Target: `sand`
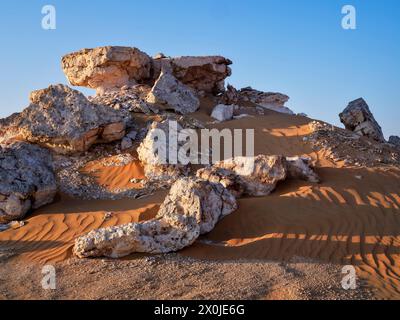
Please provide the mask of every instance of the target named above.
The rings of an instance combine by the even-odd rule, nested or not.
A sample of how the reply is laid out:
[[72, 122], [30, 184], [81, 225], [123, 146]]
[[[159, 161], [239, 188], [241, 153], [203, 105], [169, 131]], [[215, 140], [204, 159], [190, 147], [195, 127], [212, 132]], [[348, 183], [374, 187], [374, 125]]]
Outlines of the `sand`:
[[[209, 126], [219, 128], [254, 128], [256, 133], [255, 148], [257, 154], [307, 155], [313, 158], [322, 181], [321, 185], [298, 181], [286, 181], [279, 185], [277, 190], [270, 196], [257, 198], [246, 198], [239, 200], [239, 209], [222, 220], [212, 232], [202, 237], [192, 246], [179, 253], [179, 257], [214, 263], [244, 261], [249, 264], [255, 261], [253, 271], [257, 273], [257, 263], [287, 263], [298, 257], [314, 263], [327, 264], [331, 266], [354, 265], [358, 275], [374, 293], [375, 298], [400, 299], [400, 236], [400, 169], [395, 167], [377, 168], [352, 168], [327, 160], [322, 152], [314, 152], [303, 137], [310, 133], [308, 125], [310, 118], [280, 114], [270, 111], [264, 116], [250, 117]], [[60, 195], [56, 202], [36, 211], [26, 219], [26, 225], [18, 230], [10, 230], [0, 233], [0, 247], [13, 253], [12, 264], [29, 262], [38, 264], [57, 263], [64, 265], [71, 258], [73, 242], [76, 237], [96, 228], [146, 220], [154, 217], [167, 191], [161, 191], [143, 199], [127, 199], [111, 201], [96, 200], [92, 201], [73, 199]], [[139, 187], [129, 181], [133, 178], [142, 178], [143, 172], [137, 162], [121, 166], [107, 166], [97, 163], [90, 163], [84, 170], [94, 176], [100, 184], [111, 189], [132, 188]], [[205, 107], [194, 116], [204, 121], [213, 121], [206, 115], [209, 110]], [[290, 293], [285, 296], [284, 291], [273, 290], [269, 298], [291, 298]], [[182, 297], [195, 297], [201, 285], [192, 287], [192, 296], [188, 293]], [[267, 298], [267, 294], [254, 294], [254, 298]], [[104, 219], [106, 212], [114, 213], [108, 221]], [[323, 278], [324, 274], [320, 271], [312, 277]], [[132, 255], [128, 260], [138, 259], [138, 255]], [[68, 298], [75, 298], [71, 292]]]

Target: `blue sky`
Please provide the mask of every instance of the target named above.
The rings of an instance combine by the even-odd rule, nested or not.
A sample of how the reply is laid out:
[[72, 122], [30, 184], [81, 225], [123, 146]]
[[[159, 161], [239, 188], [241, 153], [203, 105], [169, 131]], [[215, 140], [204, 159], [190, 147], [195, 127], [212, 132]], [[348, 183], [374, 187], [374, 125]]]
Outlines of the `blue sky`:
[[[138, 1], [134, 0], [94, 1], [56, 0], [38, 1], [15, 0], [2, 2], [0, 8], [1, 49], [0, 54], [0, 118], [27, 107], [29, 92], [56, 83], [67, 83], [60, 67], [60, 59], [65, 54], [82, 48], [109, 45], [135, 46], [152, 55], [158, 52], [163, 52], [168, 55], [224, 55], [233, 61], [233, 76], [227, 81], [239, 88], [249, 85], [260, 90], [282, 92], [292, 97], [287, 105], [297, 112], [304, 112], [312, 117], [340, 125], [337, 114], [353, 99], [364, 97], [384, 130], [385, 136], [400, 135], [399, 125], [400, 115], [400, 1], [396, 0], [167, 0]], [[47, 4], [55, 5], [57, 12], [57, 30], [48, 31], [41, 29], [41, 8]], [[341, 7], [347, 4], [355, 6], [357, 13], [357, 30], [345, 30], [341, 28]]]

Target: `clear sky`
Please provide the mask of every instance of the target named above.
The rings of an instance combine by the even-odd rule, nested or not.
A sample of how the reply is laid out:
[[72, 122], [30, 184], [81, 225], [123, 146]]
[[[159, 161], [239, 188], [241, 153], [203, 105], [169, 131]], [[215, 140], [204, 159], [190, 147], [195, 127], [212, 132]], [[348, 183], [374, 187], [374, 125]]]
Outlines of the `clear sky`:
[[[151, 55], [160, 52], [170, 55], [207, 55], [220, 54], [233, 60], [233, 76], [227, 81], [239, 88], [249, 85], [259, 90], [283, 92], [291, 97], [288, 106], [296, 112], [303, 112], [312, 117], [340, 125], [337, 114], [353, 99], [364, 97], [384, 131], [386, 137], [400, 134], [400, 0], [175, 0], [117, 0], [109, 1], [45, 0], [3, 0], [0, 6], [1, 51], [0, 56], [0, 118], [27, 107], [29, 92], [56, 83], [67, 83], [60, 66], [60, 59], [64, 54], [81, 49], [105, 45], [136, 46]], [[355, 6], [357, 13], [357, 30], [344, 30], [341, 26], [341, 7], [347, 4]], [[47, 4], [54, 5], [57, 11], [57, 30], [42, 30], [42, 7]]]

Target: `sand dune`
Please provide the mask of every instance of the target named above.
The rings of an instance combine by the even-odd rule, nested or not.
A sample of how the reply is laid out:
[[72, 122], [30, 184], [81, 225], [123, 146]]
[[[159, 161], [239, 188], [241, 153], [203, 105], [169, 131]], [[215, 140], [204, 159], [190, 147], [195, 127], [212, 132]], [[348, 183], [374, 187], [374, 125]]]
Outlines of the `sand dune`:
[[[312, 120], [304, 117], [283, 115], [268, 111], [266, 115], [211, 125], [217, 128], [256, 128], [256, 154], [309, 155], [314, 159], [323, 182], [319, 184], [295, 181], [285, 181], [271, 196], [258, 198], [246, 198], [239, 200], [239, 209], [221, 221], [211, 233], [203, 237], [192, 246], [182, 251], [182, 255], [204, 259], [223, 260], [238, 259], [284, 261], [296, 256], [315, 259], [324, 262], [355, 265], [361, 277], [378, 290], [378, 298], [400, 298], [400, 207], [400, 168], [347, 168], [340, 164], [335, 164], [325, 158], [323, 153], [315, 152], [302, 138], [309, 133], [308, 123]], [[37, 211], [26, 220], [28, 224], [21, 228], [0, 233], [0, 245], [14, 250], [20, 254], [16, 259], [25, 259], [45, 263], [51, 261], [61, 261], [70, 257], [74, 238], [95, 228], [151, 219], [165, 196], [165, 192], [159, 192], [150, 197], [138, 200], [128, 199], [113, 201], [84, 201], [61, 196], [56, 202]], [[99, 183], [113, 189], [138, 187], [129, 182], [133, 178], [141, 178], [143, 174], [135, 162], [124, 166], [106, 166], [91, 162], [84, 170], [93, 173]], [[195, 116], [200, 119], [209, 121], [205, 108]], [[105, 212], [114, 212], [110, 220], [104, 221]]]

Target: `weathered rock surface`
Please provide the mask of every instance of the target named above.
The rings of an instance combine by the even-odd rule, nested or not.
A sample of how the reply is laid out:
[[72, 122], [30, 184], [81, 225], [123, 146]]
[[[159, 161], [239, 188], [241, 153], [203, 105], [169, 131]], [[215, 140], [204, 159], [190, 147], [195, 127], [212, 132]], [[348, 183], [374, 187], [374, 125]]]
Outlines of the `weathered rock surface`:
[[390, 136], [388, 142], [398, 147], [400, 147], [400, 137], [396, 136]]
[[185, 57], [165, 58], [161, 58], [153, 60], [154, 76], [157, 78], [163, 70], [171, 73], [181, 82], [187, 85], [193, 89], [198, 93], [207, 93], [216, 94], [224, 91], [225, 79], [231, 75], [231, 70], [229, 66], [233, 62], [221, 56], [183, 56]]
[[320, 178], [311, 167], [311, 159], [307, 157], [301, 157], [298, 156], [294, 157], [286, 157], [286, 165], [288, 178], [297, 179], [303, 180], [311, 182], [316, 183], [320, 182]]
[[42, 145], [52, 149], [59, 153], [69, 153], [85, 151], [89, 149], [91, 145], [101, 142], [109, 142], [121, 139], [125, 134], [125, 126], [123, 118], [117, 111], [105, 106], [96, 105], [88, 101], [83, 94], [66, 86], [61, 85], [53, 85], [48, 88], [32, 92], [30, 97], [31, 103], [27, 108], [20, 113], [5, 119], [0, 122], [0, 132], [1, 142], [5, 142], [11, 140], [23, 140]]
[[346, 129], [353, 131], [361, 136], [366, 136], [380, 142], [384, 142], [385, 140], [381, 128], [375, 119], [368, 106], [364, 99], [360, 98], [359, 99], [352, 101], [339, 116], [341, 121], [345, 126]]
[[46, 150], [34, 145], [23, 142], [16, 142], [9, 145], [0, 145], [0, 223], [6, 223], [14, 220], [23, 218], [31, 208], [35, 209], [52, 202], [57, 190], [56, 181], [51, 163], [52, 159], [50, 153]]
[[151, 77], [152, 60], [148, 55], [136, 48], [112, 46], [106, 46], [93, 49], [85, 49], [72, 53], [68, 54], [62, 58], [62, 68], [70, 83], [75, 86], [82, 86], [96, 89], [99, 94], [113, 88], [120, 88], [127, 84], [141, 83], [147, 80]]
[[235, 89], [232, 85], [228, 85], [226, 90], [220, 99], [221, 102], [227, 104], [242, 104], [248, 102], [250, 102], [265, 109], [271, 110], [282, 113], [290, 114], [294, 114], [293, 111], [284, 106], [289, 99], [288, 96], [280, 93], [268, 92], [264, 92], [253, 89], [250, 87], [243, 88], [240, 90]]
[[81, 258], [103, 256], [114, 258], [122, 257], [134, 252], [157, 253], [165, 253], [177, 251], [192, 244], [199, 236], [212, 230], [220, 219], [236, 210], [237, 205], [234, 197], [221, 185], [191, 178], [184, 178], [178, 180], [171, 188], [170, 192], [161, 206], [156, 219], [142, 223], [133, 223], [121, 226], [95, 230], [75, 240], [74, 254]]
[[171, 74], [162, 72], [147, 97], [147, 102], [154, 104], [161, 107], [165, 109], [172, 109], [176, 112], [182, 114], [186, 114], [195, 112], [200, 106], [200, 102], [192, 90], [192, 89], [185, 85], [179, 81]]
[[234, 106], [232, 105], [227, 105], [219, 104], [214, 108], [212, 112], [211, 117], [217, 120], [222, 122], [223, 121], [231, 120], [233, 118]]
[[188, 168], [185, 166], [177, 163], [177, 159], [171, 159], [169, 155], [177, 155], [180, 147], [185, 143], [170, 143], [170, 138], [175, 140], [176, 142], [178, 133], [182, 128], [176, 121], [165, 120], [162, 122], [153, 122], [145, 138], [137, 149], [138, 157], [144, 167], [145, 176], [150, 180], [168, 182], [176, 180], [179, 176], [187, 174]]
[[100, 105], [108, 106], [120, 112], [121, 113], [125, 113], [127, 118], [130, 118], [130, 112], [139, 113], [143, 113], [147, 114], [158, 113], [159, 110], [154, 106], [146, 102], [146, 98], [151, 89], [151, 87], [147, 85], [136, 85], [132, 86], [125, 86], [120, 89], [116, 90], [109, 90], [100, 95], [95, 95], [94, 97], [90, 97], [89, 100], [94, 103]]
[[287, 174], [285, 157], [279, 156], [272, 156], [260, 155], [253, 158], [245, 157], [237, 157], [216, 163], [212, 166], [201, 169], [196, 174], [199, 178], [216, 183], [219, 182], [233, 194], [237, 197], [244, 195], [255, 196], [264, 196], [269, 194], [275, 189], [278, 182], [286, 179]]

